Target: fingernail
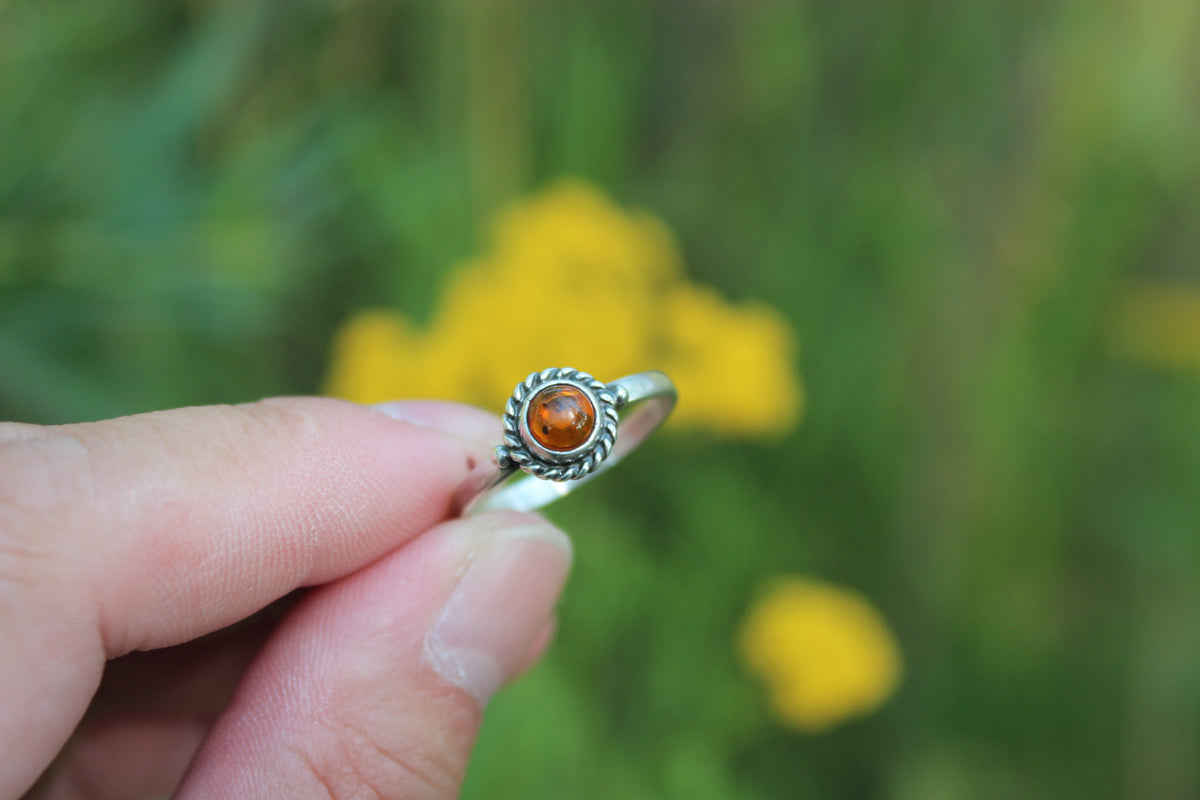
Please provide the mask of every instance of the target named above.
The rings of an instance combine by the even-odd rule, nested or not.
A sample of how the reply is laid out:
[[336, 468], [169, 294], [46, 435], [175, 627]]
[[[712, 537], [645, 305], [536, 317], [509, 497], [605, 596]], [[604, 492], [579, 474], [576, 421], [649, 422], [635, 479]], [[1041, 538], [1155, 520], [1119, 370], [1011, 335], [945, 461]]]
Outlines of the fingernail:
[[399, 421], [453, 435], [469, 441], [486, 443], [489, 447], [500, 441], [502, 430], [498, 418], [467, 405], [442, 401], [406, 400], [382, 403], [370, 406], [372, 410]]
[[487, 521], [476, 518], [463, 524], [480, 524], [474, 541], [467, 547], [467, 565], [425, 643], [425, 657], [440, 675], [471, 693], [483, 707], [497, 690], [520, 671], [534, 642], [553, 613], [572, 560], [571, 544], [564, 534], [546, 523], [487, 530]]
[[443, 431], [452, 426], [447, 424], [454, 416], [455, 405], [432, 401], [420, 401], [404, 400], [402, 401], [390, 401], [369, 406], [372, 410], [396, 420], [419, 426]]

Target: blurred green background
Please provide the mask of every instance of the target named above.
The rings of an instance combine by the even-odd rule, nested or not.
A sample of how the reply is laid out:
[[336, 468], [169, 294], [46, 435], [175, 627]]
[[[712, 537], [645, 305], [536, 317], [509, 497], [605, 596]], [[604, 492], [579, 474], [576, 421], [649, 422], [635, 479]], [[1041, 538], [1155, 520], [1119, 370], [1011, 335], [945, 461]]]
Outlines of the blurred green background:
[[[801, 336], [808, 409], [800, 431], [781, 443], [664, 434], [621, 469], [551, 511], [576, 536], [577, 562], [551, 658], [490, 708], [465, 793], [466, 798], [1198, 798], [1200, 790], [1200, 372], [1121, 356], [1112, 323], [1132, 287], [1144, 282], [1200, 290], [1200, 5], [1182, 0], [662, 3], [109, 2], [0, 0], [0, 418], [50, 423], [320, 389], [332, 333], [352, 310], [382, 304], [427, 320], [446, 270], [479, 248], [488, 213], [564, 174], [587, 178], [623, 204], [650, 208], [677, 232], [691, 276], [733, 299], [766, 299], [785, 313]], [[794, 734], [771, 721], [758, 685], [738, 667], [733, 631], [762, 582], [783, 571], [814, 575], [862, 591], [890, 621], [906, 657], [905, 683], [881, 712], [818, 736]]]

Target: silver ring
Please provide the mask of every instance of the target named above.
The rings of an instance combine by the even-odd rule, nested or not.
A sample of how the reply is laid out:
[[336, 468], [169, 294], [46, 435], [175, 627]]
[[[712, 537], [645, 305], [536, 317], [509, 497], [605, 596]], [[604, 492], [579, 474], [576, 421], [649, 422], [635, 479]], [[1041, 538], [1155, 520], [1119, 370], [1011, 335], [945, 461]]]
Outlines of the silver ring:
[[552, 368], [532, 373], [515, 388], [506, 405], [504, 415], [504, 443], [494, 449], [491, 464], [481, 464], [468, 476], [459, 492], [456, 505], [465, 515], [500, 509], [527, 511], [540, 508], [607, 470], [635, 448], [667, 418], [677, 401], [676, 388], [666, 375], [657, 371], [643, 372], [606, 383], [573, 368]]

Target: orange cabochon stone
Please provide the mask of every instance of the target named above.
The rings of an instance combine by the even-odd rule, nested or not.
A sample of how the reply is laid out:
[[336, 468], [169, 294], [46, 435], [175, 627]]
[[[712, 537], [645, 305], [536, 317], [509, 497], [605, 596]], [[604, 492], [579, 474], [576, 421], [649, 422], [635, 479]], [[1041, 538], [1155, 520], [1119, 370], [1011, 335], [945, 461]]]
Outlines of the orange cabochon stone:
[[539, 445], [548, 450], [558, 452], [570, 451], [584, 444], [593, 432], [596, 422], [596, 410], [585, 393], [570, 385], [552, 385], [537, 392], [529, 403], [527, 414], [527, 424], [530, 434]]

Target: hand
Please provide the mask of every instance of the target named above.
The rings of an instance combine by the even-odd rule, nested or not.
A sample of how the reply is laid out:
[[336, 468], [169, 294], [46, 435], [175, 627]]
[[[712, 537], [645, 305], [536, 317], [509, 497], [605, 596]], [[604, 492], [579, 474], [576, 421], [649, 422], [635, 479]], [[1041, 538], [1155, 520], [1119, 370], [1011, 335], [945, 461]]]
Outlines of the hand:
[[486, 458], [501, 429], [493, 417], [464, 407], [432, 402], [393, 403], [373, 410], [333, 400], [282, 399], [235, 407], [193, 408], [55, 428], [0, 423], [0, 799], [17, 797], [63, 752], [39, 787], [39, 798], [133, 798], [177, 792], [176, 797], [358, 797], [449, 798], [457, 795], [483, 706], [496, 689], [538, 657], [552, 635], [554, 606], [569, 567], [571, 547], [564, 535], [535, 515], [498, 512], [448, 520], [454, 493], [474, 463]]

